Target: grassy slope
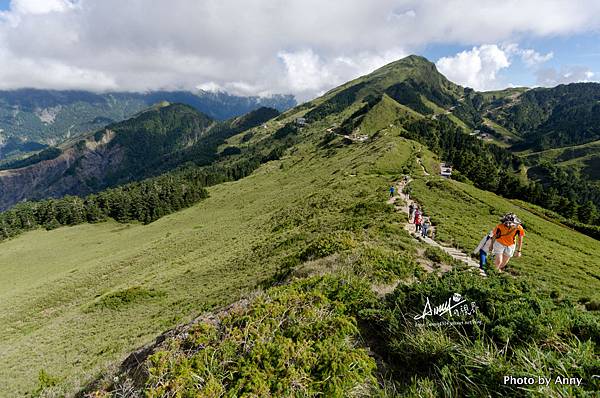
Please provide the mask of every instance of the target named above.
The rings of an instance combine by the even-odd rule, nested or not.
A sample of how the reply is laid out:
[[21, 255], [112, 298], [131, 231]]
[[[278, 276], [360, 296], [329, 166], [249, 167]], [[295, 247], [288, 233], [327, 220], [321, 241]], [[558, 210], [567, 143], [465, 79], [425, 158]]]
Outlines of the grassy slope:
[[[68, 392], [169, 327], [189, 319], [206, 309], [233, 301], [273, 274], [286, 254], [275, 250], [263, 252], [260, 248], [274, 248], [271, 243], [289, 239], [291, 232], [272, 233], [273, 222], [288, 217], [299, 221], [291, 241], [297, 246], [312, 233], [320, 233], [346, 217], [338, 210], [356, 203], [359, 197], [376, 195], [383, 201], [391, 177], [419, 152], [428, 169], [435, 164], [431, 154], [416, 144], [401, 139], [391, 130], [375, 142], [340, 148], [333, 157], [327, 151], [315, 153], [311, 143], [299, 146], [295, 154], [281, 161], [268, 163], [247, 179], [211, 188], [211, 198], [194, 207], [166, 217], [148, 226], [107, 223], [59, 229], [51, 232], [35, 231], [0, 245], [0, 259], [5, 274], [0, 286], [0, 324], [4, 325], [0, 337], [0, 349], [4, 360], [0, 366], [0, 378], [11, 381], [4, 385], [0, 396], [20, 395], [35, 388], [37, 374], [42, 368], [61, 379], [62, 387]], [[513, 261], [513, 266], [525, 274], [536, 275], [541, 287], [566, 291], [570, 295], [594, 295], [600, 284], [592, 275], [600, 252], [593, 240], [520, 210], [519, 214], [528, 225], [527, 245], [523, 259]], [[471, 249], [486, 229], [492, 227], [499, 214], [513, 206], [510, 202], [464, 184], [449, 182], [448, 188], [427, 190], [422, 180], [416, 180], [412, 190], [438, 225], [440, 238], [449, 240], [452, 235], [459, 245]], [[133, 286], [143, 287], [142, 294], [130, 303], [111, 308], [111, 292], [122, 292]], [[311, 209], [330, 209], [327, 217], [302, 220], [308, 205]], [[553, 257], [559, 257], [555, 263], [548, 262]], [[324, 126], [314, 126], [315, 132]]]
[[384, 94], [381, 99], [365, 116], [360, 125], [360, 131], [370, 136], [393, 125], [421, 118], [424, 116], [406, 106], [400, 104], [385, 94]]
[[490, 101], [498, 99], [502, 99], [511, 97], [515, 97], [530, 89], [526, 87], [515, 87], [513, 88], [509, 88], [501, 90], [488, 91], [478, 92], [483, 96], [485, 100]]
[[526, 155], [526, 159], [534, 163], [545, 161], [551, 162], [559, 166], [575, 170], [587, 176], [591, 179], [600, 182], [600, 141], [595, 141], [585, 144], [561, 148], [557, 148], [539, 152], [530, 153]]
[[[0, 286], [1, 295], [0, 324], [5, 325], [2, 331], [0, 348], [4, 360], [0, 366], [0, 378], [13, 382], [4, 386], [10, 394], [20, 394], [35, 383], [39, 369], [44, 368], [70, 381], [75, 376], [93, 373], [108, 360], [120, 358], [123, 353], [148, 340], [166, 328], [190, 316], [190, 311], [228, 302], [272, 273], [274, 269], [256, 264], [241, 271], [231, 266], [264, 237], [260, 227], [269, 213], [258, 211], [271, 205], [260, 199], [261, 193], [250, 184], [251, 178], [245, 187], [220, 186], [211, 191], [212, 197], [210, 201], [147, 226], [123, 225], [112, 223], [65, 228], [51, 232], [36, 231], [2, 245], [0, 260], [5, 275]], [[98, 295], [125, 289], [132, 286], [158, 290], [163, 296], [138, 301], [115, 310], [101, 308], [85, 311]], [[227, 198], [232, 194], [245, 196], [244, 203]]]
[[[282, 161], [266, 164], [250, 177], [211, 188], [211, 197], [194, 207], [166, 217], [146, 226], [117, 224], [112, 222], [63, 228], [49, 232], [34, 231], [0, 244], [0, 259], [3, 275], [0, 285], [0, 350], [3, 360], [0, 366], [0, 379], [9, 381], [0, 388], [0, 396], [21, 395], [35, 388], [38, 372], [42, 369], [59, 378], [65, 391], [71, 391], [111, 363], [122, 360], [126, 354], [166, 329], [191, 318], [204, 310], [233, 301], [273, 275], [286, 253], [271, 251], [278, 239], [286, 239], [285, 233], [273, 233], [270, 228], [280, 209], [287, 206], [289, 213], [302, 213], [308, 199], [316, 194], [329, 196], [322, 202], [336, 209], [351, 204], [357, 192], [385, 197], [389, 177], [365, 173], [375, 165], [379, 173], [394, 172], [410, 155], [409, 146], [401, 139], [398, 144], [387, 139], [339, 149], [334, 157], [315, 156], [312, 144], [301, 145], [294, 155]], [[311, 226], [307, 233], [319, 232], [319, 226]]]
[[[545, 311], [553, 296], [559, 304], [565, 295], [575, 299], [596, 292], [599, 284], [594, 277], [594, 260], [599, 253], [592, 240], [519, 210], [527, 223], [528, 241], [545, 248], [534, 251], [528, 246], [525, 258], [513, 263], [519, 274], [533, 276], [526, 278], [492, 274], [486, 281], [474, 275], [463, 280], [498, 296], [498, 302], [491, 304], [483, 297], [479, 303], [490, 310], [488, 317], [497, 310], [502, 320], [490, 325], [487, 332], [502, 340], [506, 336], [510, 338], [498, 346], [470, 334], [467, 339], [449, 342], [453, 329], [412, 329], [400, 313], [397, 320], [407, 328], [398, 333], [397, 326], [383, 324], [375, 326], [382, 334], [377, 340], [367, 339], [366, 345], [386, 359], [389, 366], [396, 366], [396, 380], [389, 379], [388, 394], [372, 396], [394, 396], [393, 391], [411, 396], [441, 396], [443, 392], [450, 396], [488, 396], [484, 391], [497, 391], [500, 387], [509, 397], [518, 394], [518, 388], [500, 385], [504, 374], [573, 374], [585, 368], [582, 375], [588, 381], [589, 372], [594, 372], [594, 345], [589, 341], [580, 344], [571, 339], [573, 330], [579, 331], [576, 325], [583, 320], [566, 310]], [[352, 196], [338, 197], [353, 191], [359, 197], [365, 197], [365, 191], [378, 190], [377, 199], [383, 201], [385, 196], [384, 184], [397, 175], [397, 171], [408, 167], [415, 178], [413, 196], [422, 201], [440, 228], [439, 235], [447, 240], [450, 231], [458, 244], [474, 245], [488, 224], [493, 225], [497, 215], [511, 208], [514, 203], [466, 185], [433, 177], [424, 177], [414, 159], [419, 155], [427, 168], [436, 163], [433, 155], [416, 144], [398, 139], [392, 127], [381, 134], [375, 143], [358, 144], [342, 149], [340, 156], [354, 158], [345, 168], [325, 178], [331, 186], [311, 195], [311, 209], [329, 209], [325, 217], [318, 217], [304, 206], [300, 214], [294, 214], [300, 209], [292, 204], [277, 216], [283, 224], [301, 233], [330, 230], [334, 225], [352, 220], [334, 210], [357, 202]], [[264, 388], [264, 379], [270, 384], [258, 396], [294, 396], [293, 391], [322, 391], [331, 374], [315, 375], [311, 370], [324, 369], [339, 378], [339, 366], [308, 367], [309, 374], [288, 383], [279, 381], [295, 377], [302, 362], [290, 359], [315, 353], [314, 341], [330, 341], [334, 333], [320, 330], [328, 321], [312, 322], [308, 314], [300, 321], [281, 317], [281, 312], [296, 315], [301, 311], [313, 311], [317, 308], [309, 300], [301, 299], [301, 310], [294, 306], [282, 308], [278, 301], [251, 315], [236, 313], [233, 317], [240, 326], [231, 332], [223, 332], [218, 344], [233, 343], [237, 346], [246, 346], [246, 331], [253, 335], [247, 345], [252, 348], [241, 350], [241, 359], [225, 358], [216, 369], [203, 358], [204, 340], [190, 361], [189, 346], [172, 341], [165, 342], [156, 359], [159, 365], [153, 368], [154, 376], [145, 387], [149, 396], [162, 396], [163, 389], [199, 393], [194, 374], [207, 374], [217, 378], [217, 384], [230, 393], [240, 391], [229, 382], [232, 378], [252, 386]], [[321, 282], [335, 291], [334, 297], [342, 296], [335, 284], [352, 285], [348, 273], [361, 275], [378, 293], [390, 292], [389, 273], [382, 273], [386, 268], [397, 269], [396, 277], [408, 283], [409, 289], [442, 288], [441, 297], [468, 288], [461, 285], [445, 286], [449, 279], [460, 278], [457, 273], [441, 281], [436, 278], [422, 279], [416, 284], [414, 278], [406, 279], [414, 262], [417, 244], [402, 231], [404, 215], [386, 212], [381, 208], [360, 222], [352, 232], [344, 231], [340, 236], [351, 245], [332, 245], [333, 241], [327, 239], [317, 246], [330, 255], [300, 264], [293, 273], [297, 277], [332, 272], [337, 273], [332, 279]], [[543, 391], [532, 389], [528, 396], [576, 396], [582, 390], [553, 386]], [[403, 305], [413, 311], [424, 304], [416, 302], [406, 306], [401, 283], [394, 293], [386, 301], [396, 311], [396, 305]], [[323, 158], [313, 154], [308, 163], [299, 162], [309, 172], [315, 171], [318, 163], [328, 169], [339, 157]], [[320, 338], [296, 338], [297, 334], [289, 333], [288, 328], [309, 328]], [[294, 295], [297, 283], [264, 293], [269, 297], [278, 292]], [[279, 320], [281, 329], [273, 330], [263, 324], [264, 310], [270, 315], [268, 323]], [[543, 273], [531, 268], [525, 261], [530, 258], [544, 264], [546, 269]], [[362, 391], [365, 397], [376, 393], [364, 384], [355, 384], [353, 391]], [[377, 153], [376, 161], [356, 166], [356, 159]], [[428, 364], [444, 367], [425, 374], [419, 372]], [[515, 291], [514, 287], [527, 280], [533, 282], [533, 291], [523, 283], [523, 291]], [[438, 187], [426, 188], [425, 178], [444, 184]], [[359, 369], [365, 364], [356, 357], [349, 369]], [[243, 325], [261, 325], [262, 332], [256, 334]], [[453, 382], [436, 379], [439, 372], [455, 378]], [[590, 260], [574, 273], [576, 260]], [[355, 173], [356, 177], [337, 179], [333, 175]], [[531, 297], [531, 290], [545, 300], [542, 308], [539, 300]], [[539, 338], [543, 325], [547, 325], [548, 337]], [[294, 241], [293, 250], [302, 251], [300, 242]], [[360, 314], [352, 313], [347, 320], [360, 319]], [[355, 341], [358, 336], [346, 335], [345, 341]], [[283, 358], [292, 366], [280, 368]], [[360, 344], [355, 354], [363, 353], [364, 346]], [[348, 374], [341, 379], [347, 382], [354, 376]], [[202, 385], [201, 393], [214, 390]], [[551, 253], [557, 261], [546, 261]], [[516, 335], [503, 335], [512, 331], [516, 327]], [[340, 366], [348, 366], [347, 360], [341, 360]], [[348, 226], [338, 225], [337, 232]], [[299, 282], [312, 284], [311, 279]], [[496, 286], [492, 291], [486, 289], [491, 285]], [[574, 258], [579, 251], [585, 255]], [[511, 303], [502, 308], [507, 299]], [[378, 345], [388, 343], [385, 349]], [[348, 396], [344, 393], [330, 396]], [[264, 343], [269, 349], [260, 348]], [[388, 283], [379, 286], [378, 281]], [[520, 343], [511, 339], [516, 336]], [[523, 322], [525, 316], [530, 322]]]
[[487, 118], [483, 118], [484, 124], [495, 131], [498, 137], [490, 137], [496, 145], [506, 148], [517, 142], [522, 141], [522, 138], [502, 126]]
[[600, 262], [600, 246], [596, 240], [544, 219], [520, 207], [517, 202], [510, 201], [460, 182], [436, 179], [430, 188], [423, 179], [413, 182], [413, 195], [423, 204], [425, 211], [432, 215], [432, 220], [437, 226], [439, 239], [453, 243], [470, 253], [485, 233], [494, 227], [503, 213], [511, 211], [517, 213], [524, 223], [526, 234], [522, 258], [512, 260], [510, 265], [517, 273], [529, 276], [546, 292], [555, 290], [574, 298], [597, 296], [600, 289], [600, 276], [598, 269]]

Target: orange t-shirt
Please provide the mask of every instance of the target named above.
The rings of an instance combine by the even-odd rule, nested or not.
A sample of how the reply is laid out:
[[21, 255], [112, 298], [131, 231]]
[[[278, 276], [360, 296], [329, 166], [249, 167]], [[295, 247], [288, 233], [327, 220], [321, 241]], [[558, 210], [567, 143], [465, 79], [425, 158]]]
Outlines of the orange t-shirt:
[[515, 244], [516, 236], [519, 235], [522, 237], [525, 235], [525, 232], [521, 225], [519, 225], [515, 228], [509, 228], [503, 224], [499, 224], [494, 230], [493, 232], [495, 240], [505, 246], [510, 246]]

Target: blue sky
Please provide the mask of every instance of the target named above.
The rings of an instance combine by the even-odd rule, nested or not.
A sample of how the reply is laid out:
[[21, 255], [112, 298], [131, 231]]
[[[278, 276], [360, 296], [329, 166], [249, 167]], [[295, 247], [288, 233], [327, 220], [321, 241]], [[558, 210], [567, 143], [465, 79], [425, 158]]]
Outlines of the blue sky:
[[600, 80], [600, 0], [545, 0], [540, 8], [540, 0], [381, 0], [370, 2], [359, 0], [288, 0], [281, 2], [266, 0], [222, 0], [215, 2], [188, 0], [153, 2], [140, 0], [0, 0], [0, 89], [27, 87], [67, 89], [146, 91], [155, 89], [222, 90], [241, 95], [267, 95], [275, 93], [293, 93], [301, 100], [309, 99], [345, 82], [407, 55], [416, 53], [428, 57], [451, 81], [480, 90], [498, 89], [511, 86], [551, 86], [563, 83]]
[[[538, 75], [544, 70], [554, 70], [558, 73], [568, 74], [573, 69], [583, 72], [588, 71], [594, 74], [588, 80], [594, 81], [600, 79], [600, 34], [593, 32], [559, 36], [536, 38], [522, 37], [513, 38], [509, 43], [518, 44], [520, 48], [532, 49], [541, 54], [552, 54], [551, 58], [538, 65], [531, 66], [527, 65], [518, 57], [513, 57], [509, 67], [500, 69], [498, 73], [498, 86], [536, 86], [542, 84]], [[437, 61], [443, 57], [451, 57], [460, 52], [472, 50], [478, 44], [466, 45], [460, 45], [445, 43], [428, 45], [417, 51], [430, 60]]]

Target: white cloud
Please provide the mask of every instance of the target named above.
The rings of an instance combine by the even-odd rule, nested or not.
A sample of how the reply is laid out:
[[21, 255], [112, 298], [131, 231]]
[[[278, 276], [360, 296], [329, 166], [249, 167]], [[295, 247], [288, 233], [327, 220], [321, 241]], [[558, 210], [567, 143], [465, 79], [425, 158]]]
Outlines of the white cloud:
[[[81, 89], [94, 91], [111, 90], [117, 90], [119, 87], [112, 77], [101, 71], [87, 68], [85, 69], [72, 66], [50, 59], [39, 59], [21, 58], [11, 61], [12, 68], [6, 69], [0, 71], [0, 89], [8, 89], [16, 87], [59, 87], [63, 89]], [[7, 55], [0, 49], [0, 59], [6, 59]]]
[[75, 7], [75, 4], [67, 0], [12, 0], [10, 9], [18, 14], [46, 14], [52, 12], [64, 12]]
[[506, 51], [495, 45], [483, 45], [479, 47], [474, 47], [468, 51], [463, 51], [452, 57], [444, 57], [439, 60], [436, 65], [440, 72], [453, 81], [466, 86], [479, 90], [486, 90], [493, 89], [498, 87], [497, 75], [500, 70], [510, 66], [509, 56]]
[[287, 79], [291, 90], [296, 91], [318, 91], [323, 87], [324, 83], [331, 79], [331, 73], [318, 55], [309, 49], [293, 52], [282, 51], [278, 53], [278, 57], [280, 57], [285, 65], [287, 75]]
[[334, 86], [341, 84], [351, 79], [368, 73], [386, 64], [408, 55], [400, 49], [386, 51], [380, 54], [367, 52], [363, 52], [349, 56], [342, 55], [329, 58], [321, 57], [309, 48], [293, 52], [282, 51], [278, 55], [284, 64], [286, 69], [282, 86], [290, 88], [301, 99], [306, 99], [315, 93], [321, 94]]
[[[492, 87], [511, 56], [504, 48], [485, 48], [484, 44], [513, 42], [521, 36], [535, 37], [565, 35], [600, 29], [600, 2], [589, 0], [574, 1], [546, 0], [542, 8], [537, 0], [447, 0], [382, 0], [375, 2], [355, 0], [290, 0], [283, 2], [264, 0], [230, 0], [208, 1], [183, 0], [159, 1], [137, 0], [13, 0], [9, 11], [0, 13], [0, 88], [31, 86], [43, 88], [70, 88], [140, 90], [163, 88], [190, 89], [209, 83], [215, 88], [258, 94], [290, 91], [307, 98], [409, 53], [416, 52], [432, 42], [476, 46], [480, 53], [466, 52], [461, 58], [470, 75], [453, 72], [472, 86]], [[526, 64], [539, 65], [552, 56], [523, 49], [520, 56]]]
[[518, 44], [514, 43], [510, 43], [502, 45], [502, 49], [510, 56], [516, 55], [519, 56], [525, 65], [530, 68], [538, 66], [548, 61], [554, 57], [554, 52], [549, 52], [545, 54], [541, 54], [533, 49], [522, 49]]
[[521, 50], [520, 54], [523, 61], [527, 66], [531, 67], [547, 62], [554, 57], [553, 51], [543, 55], [537, 52], [532, 49]]
[[456, 55], [442, 58], [437, 61], [436, 65], [440, 72], [454, 82], [479, 90], [491, 90], [501, 88], [510, 85], [503, 81], [499, 75], [502, 70], [510, 67], [514, 57], [519, 57], [526, 66], [530, 68], [537, 67], [553, 58], [553, 53], [542, 54], [532, 49], [522, 49], [515, 42], [502, 45], [487, 44], [457, 53]]
[[564, 84], [582, 82], [587, 82], [594, 81], [595, 73], [585, 66], [566, 66], [558, 70], [554, 68], [547, 68], [541, 69], [536, 72], [537, 78], [537, 83], [542, 86], [552, 87], [560, 84]]

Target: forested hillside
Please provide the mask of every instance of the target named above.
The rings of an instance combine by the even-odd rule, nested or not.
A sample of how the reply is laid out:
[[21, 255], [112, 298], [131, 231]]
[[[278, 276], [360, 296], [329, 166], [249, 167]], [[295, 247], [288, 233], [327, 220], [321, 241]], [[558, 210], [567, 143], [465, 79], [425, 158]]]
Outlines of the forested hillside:
[[260, 108], [243, 116], [222, 122], [218, 122], [186, 105], [178, 104], [163, 104], [142, 112], [133, 118], [122, 122], [111, 124], [95, 133], [76, 140], [60, 148], [44, 150], [38, 154], [12, 164], [9, 170], [0, 171], [0, 208], [5, 209], [23, 200], [39, 200], [49, 198], [59, 198], [65, 195], [86, 195], [110, 187], [158, 175], [189, 162], [198, 165], [206, 165], [219, 158], [218, 147], [227, 138], [241, 131], [261, 124], [280, 113], [273, 108]]
[[527, 91], [515, 98], [500, 100], [495, 103], [489, 114], [492, 119], [506, 128], [515, 132], [523, 138], [524, 142], [518, 146], [522, 148], [531, 148], [538, 151], [552, 148], [583, 144], [600, 139], [600, 103], [600, 83], [574, 83], [550, 88], [536, 88]]

